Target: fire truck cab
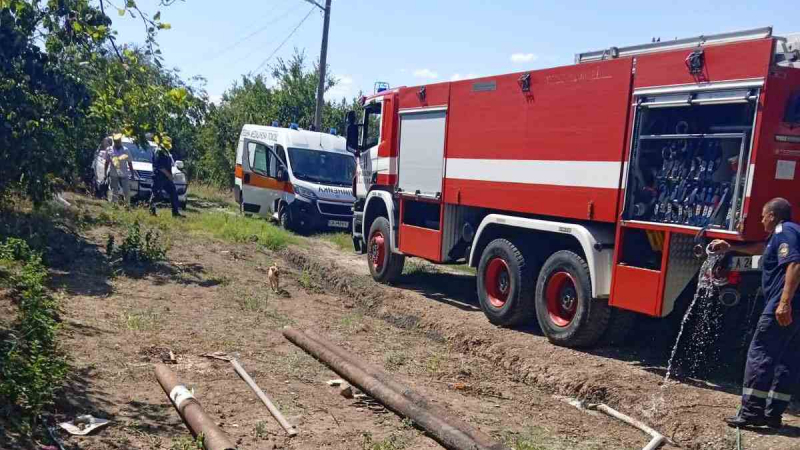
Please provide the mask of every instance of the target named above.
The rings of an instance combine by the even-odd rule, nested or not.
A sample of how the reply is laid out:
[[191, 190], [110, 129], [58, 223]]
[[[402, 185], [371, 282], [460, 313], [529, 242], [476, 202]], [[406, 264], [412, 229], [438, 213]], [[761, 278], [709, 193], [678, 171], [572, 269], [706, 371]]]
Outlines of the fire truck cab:
[[[770, 27], [739, 32], [608, 49], [578, 54], [574, 65], [460, 81], [384, 90], [364, 99], [364, 115], [358, 124], [354, 112], [348, 115], [347, 145], [357, 154], [353, 235], [356, 250], [366, 253], [373, 279], [388, 283], [400, 275], [405, 256], [420, 257], [435, 263], [467, 263], [477, 269], [477, 292], [482, 310], [492, 323], [511, 327], [535, 320], [552, 343], [567, 346], [593, 346], [617, 317], [632, 311], [657, 318], [671, 314], [681, 293], [696, 280], [701, 262], [694, 250], [714, 237], [743, 242], [766, 238], [759, 221], [762, 206], [770, 199], [781, 195], [800, 207], [800, 186], [796, 169], [800, 151], [800, 36], [775, 37]], [[740, 257], [725, 260], [731, 285], [719, 293], [723, 301], [734, 303], [741, 291], [756, 293], [742, 282], [757, 273], [758, 258]]]

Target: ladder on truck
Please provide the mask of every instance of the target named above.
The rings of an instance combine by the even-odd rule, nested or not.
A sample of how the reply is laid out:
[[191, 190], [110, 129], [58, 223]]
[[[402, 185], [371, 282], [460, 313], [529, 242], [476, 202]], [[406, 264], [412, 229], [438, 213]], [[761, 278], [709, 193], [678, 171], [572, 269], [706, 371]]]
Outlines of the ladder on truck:
[[606, 49], [575, 54], [575, 64], [630, 56], [664, 51], [698, 47], [705, 45], [720, 44], [768, 38], [772, 36], [772, 26], [754, 29], [711, 35], [702, 35], [695, 37], [659, 42], [653, 42], [644, 44], [622, 47], [611, 47]]

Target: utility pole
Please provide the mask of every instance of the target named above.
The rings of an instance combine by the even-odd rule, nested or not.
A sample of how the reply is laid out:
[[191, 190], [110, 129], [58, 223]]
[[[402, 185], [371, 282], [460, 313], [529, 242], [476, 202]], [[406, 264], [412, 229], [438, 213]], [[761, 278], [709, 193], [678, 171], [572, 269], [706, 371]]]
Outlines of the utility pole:
[[331, 0], [326, 0], [324, 7], [313, 0], [305, 0], [319, 8], [324, 12], [324, 18], [322, 42], [321, 47], [319, 72], [320, 73], [317, 93], [314, 126], [316, 131], [320, 131], [324, 104], [324, 95], [326, 74], [328, 38], [331, 6]]

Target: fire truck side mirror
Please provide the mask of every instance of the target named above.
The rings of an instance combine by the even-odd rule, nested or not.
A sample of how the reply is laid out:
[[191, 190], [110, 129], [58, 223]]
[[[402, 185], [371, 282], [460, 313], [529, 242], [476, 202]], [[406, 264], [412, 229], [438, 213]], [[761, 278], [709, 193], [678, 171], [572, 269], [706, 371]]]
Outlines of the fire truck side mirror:
[[359, 132], [358, 125], [352, 123], [348, 123], [346, 133], [346, 143], [347, 147], [353, 151], [357, 157], [360, 152], [358, 141]]

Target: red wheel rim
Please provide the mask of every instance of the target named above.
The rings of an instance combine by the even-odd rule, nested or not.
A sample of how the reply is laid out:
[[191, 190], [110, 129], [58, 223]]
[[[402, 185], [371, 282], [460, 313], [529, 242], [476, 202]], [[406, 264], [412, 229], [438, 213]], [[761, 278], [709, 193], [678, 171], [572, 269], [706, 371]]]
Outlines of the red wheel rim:
[[508, 299], [510, 291], [510, 272], [507, 264], [502, 258], [494, 257], [487, 265], [484, 275], [484, 285], [487, 296], [491, 305], [498, 308], [503, 307]]
[[577, 310], [578, 298], [576, 284], [572, 275], [565, 271], [560, 271], [551, 275], [547, 285], [545, 294], [547, 302], [547, 308], [550, 319], [556, 326], [565, 327], [569, 325], [573, 319]]
[[372, 236], [370, 240], [369, 251], [369, 255], [372, 265], [376, 272], [380, 272], [383, 268], [386, 251], [385, 248], [385, 240], [382, 232], [376, 231]]

